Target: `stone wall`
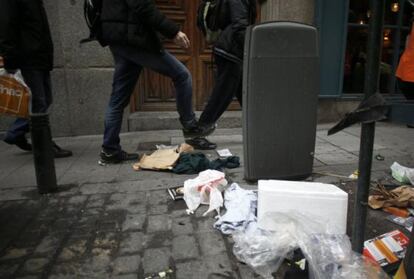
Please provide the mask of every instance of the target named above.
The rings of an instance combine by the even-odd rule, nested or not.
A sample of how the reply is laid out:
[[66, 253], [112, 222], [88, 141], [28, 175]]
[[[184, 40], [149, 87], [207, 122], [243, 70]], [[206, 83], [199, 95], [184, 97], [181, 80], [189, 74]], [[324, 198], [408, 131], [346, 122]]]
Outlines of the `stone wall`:
[[[99, 134], [103, 132], [103, 124], [104, 114], [111, 90], [113, 67], [113, 61], [108, 48], [103, 48], [98, 44], [94, 42], [80, 46], [79, 41], [87, 36], [88, 32], [83, 15], [83, 0], [44, 0], [48, 16], [55, 48], [55, 68], [52, 75], [54, 102], [50, 110], [50, 116], [53, 136], [60, 136], [94, 134]], [[2, 116], [0, 120], [0, 131], [4, 131], [14, 119]]]
[[266, 0], [262, 5], [261, 11], [261, 15], [262, 21], [283, 20], [288, 21], [292, 21], [309, 24], [313, 24], [314, 20], [315, 0]]

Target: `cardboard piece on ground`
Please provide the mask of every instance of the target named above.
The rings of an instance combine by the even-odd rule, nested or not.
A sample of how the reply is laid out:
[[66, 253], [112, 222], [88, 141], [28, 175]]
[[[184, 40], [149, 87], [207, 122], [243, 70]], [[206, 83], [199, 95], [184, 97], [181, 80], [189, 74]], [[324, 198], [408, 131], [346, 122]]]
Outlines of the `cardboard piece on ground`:
[[178, 149], [162, 149], [154, 151], [151, 155], [143, 155], [139, 162], [134, 164], [133, 167], [134, 170], [146, 169], [151, 170], [171, 170], [179, 158], [181, 152], [190, 152], [194, 150], [192, 147], [184, 143], [179, 146]]

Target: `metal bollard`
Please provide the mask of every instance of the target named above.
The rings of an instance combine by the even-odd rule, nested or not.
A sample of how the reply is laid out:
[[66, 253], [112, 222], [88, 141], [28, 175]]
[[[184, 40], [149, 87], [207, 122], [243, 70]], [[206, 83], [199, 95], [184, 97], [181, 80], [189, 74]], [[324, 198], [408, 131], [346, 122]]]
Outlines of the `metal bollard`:
[[31, 135], [36, 177], [39, 194], [49, 193], [57, 190], [57, 183], [54, 160], [54, 155], [52, 147], [52, 142], [48, 113], [37, 113], [30, 116]]

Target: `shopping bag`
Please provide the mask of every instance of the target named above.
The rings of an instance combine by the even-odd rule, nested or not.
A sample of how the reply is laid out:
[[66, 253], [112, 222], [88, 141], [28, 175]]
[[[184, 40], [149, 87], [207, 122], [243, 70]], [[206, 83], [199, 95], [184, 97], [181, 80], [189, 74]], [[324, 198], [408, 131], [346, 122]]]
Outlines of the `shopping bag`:
[[13, 74], [9, 73], [4, 69], [0, 69], [0, 114], [4, 114], [24, 118], [28, 118], [31, 105], [31, 93], [29, 87], [25, 83], [22, 76], [20, 70]]

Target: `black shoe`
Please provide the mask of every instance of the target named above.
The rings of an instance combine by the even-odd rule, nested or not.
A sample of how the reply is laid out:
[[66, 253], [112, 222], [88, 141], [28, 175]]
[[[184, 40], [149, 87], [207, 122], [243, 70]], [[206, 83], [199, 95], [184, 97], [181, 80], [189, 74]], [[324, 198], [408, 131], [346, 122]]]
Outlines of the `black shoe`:
[[408, 127], [406, 128], [414, 128], [414, 125], [410, 124], [405, 125]]
[[217, 126], [217, 124], [215, 123], [207, 124], [199, 123], [199, 127], [201, 130], [201, 136], [204, 137], [205, 137], [213, 133], [215, 130]]
[[73, 155], [72, 151], [63, 149], [60, 147], [54, 142], [53, 141], [53, 146], [52, 146], [54, 154], [54, 158], [60, 158], [69, 157]]
[[98, 162], [98, 164], [103, 165], [103, 166], [107, 164], [115, 164], [120, 163], [124, 161], [130, 161], [137, 160], [139, 159], [139, 155], [135, 153], [128, 153], [122, 150], [112, 153], [101, 151], [100, 156], [101, 159]]
[[185, 138], [197, 137], [202, 136], [202, 131], [198, 124], [197, 120], [195, 118], [189, 121], [180, 121], [183, 127], [183, 133]]
[[185, 141], [188, 144], [192, 146], [193, 146], [194, 149], [203, 150], [212, 150], [217, 148], [217, 144], [211, 142], [206, 139], [207, 138], [201, 137], [197, 137], [195, 138], [189, 139]]
[[11, 140], [7, 138], [4, 139], [4, 143], [5, 142], [11, 145], [15, 145], [21, 149], [25, 151], [32, 151], [32, 146], [27, 140], [24, 136], [22, 136], [12, 140]]

